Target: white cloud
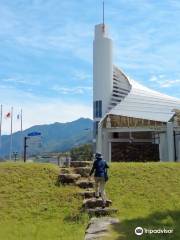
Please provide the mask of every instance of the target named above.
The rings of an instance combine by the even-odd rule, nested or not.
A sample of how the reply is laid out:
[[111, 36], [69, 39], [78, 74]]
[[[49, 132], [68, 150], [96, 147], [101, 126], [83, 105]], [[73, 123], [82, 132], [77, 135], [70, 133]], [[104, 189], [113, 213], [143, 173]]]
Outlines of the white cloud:
[[158, 77], [157, 76], [153, 76], [148, 80], [152, 82], [157, 82], [158, 81]]
[[37, 81], [32, 81], [32, 79], [28, 80], [30, 79], [24, 79], [21, 77], [7, 77], [9, 78], [4, 78], [0, 79], [2, 82], [7, 83], [21, 84], [25, 85], [29, 85], [36, 86], [40, 84], [40, 82], [36, 80]]
[[47, 101], [40, 103], [31, 103], [27, 104], [23, 107], [24, 111], [24, 127], [26, 128], [29, 126], [36, 124], [43, 124], [57, 122], [65, 122], [74, 120], [81, 117], [87, 117], [91, 118], [91, 107], [86, 105], [82, 103], [69, 103], [63, 102], [57, 99], [52, 99], [54, 100]]
[[168, 79], [168, 78], [165, 74], [161, 74], [159, 75], [154, 75], [150, 77], [149, 81], [158, 86], [158, 88], [164, 88], [173, 87], [180, 86], [180, 79]]
[[90, 92], [91, 94], [92, 90], [92, 87], [83, 86], [71, 87], [63, 87], [56, 85], [55, 84], [52, 88], [52, 90], [56, 91], [62, 94], [84, 94], [88, 92]]
[[92, 79], [92, 76], [91, 75], [86, 73], [87, 72], [81, 71], [75, 71], [74, 74], [74, 79], [79, 80], [83, 80], [81, 81]]
[[160, 86], [164, 88], [171, 87], [177, 85], [180, 87], [180, 79], [177, 79], [173, 80], [166, 80], [162, 82], [160, 82]]
[[[11, 4], [7, 3], [7, 4], [0, 3], [0, 13], [1, 19], [0, 30], [0, 34], [3, 39], [12, 43], [21, 48], [26, 48], [32, 52], [36, 51], [38, 53], [44, 51], [55, 51], [59, 53], [64, 53], [65, 51], [67, 58], [69, 53], [73, 56], [87, 62], [91, 62], [92, 56], [90, 48], [90, 44], [93, 34], [92, 30], [93, 26], [89, 23], [81, 20], [80, 18], [76, 18], [76, 24], [74, 24], [74, 9], [72, 8], [74, 1], [66, 3], [66, 1], [59, 2], [55, 0], [47, 1], [42, 2], [38, 0], [39, 1], [32, 1], [20, 4], [20, 7], [15, 0], [15, 9], [12, 8]], [[24, 5], [23, 12], [21, 7]], [[78, 4], [75, 4], [75, 7], [78, 7]], [[72, 11], [72, 16], [70, 16]]]
[[[25, 129], [31, 126], [41, 124], [47, 124], [55, 122], [63, 122], [72, 121], [82, 117], [92, 118], [92, 106], [82, 102], [74, 101], [64, 101], [59, 98], [47, 98], [35, 96], [31, 93], [27, 93], [16, 89], [0, 89], [0, 101], [3, 105], [3, 116], [10, 111], [11, 107], [10, 102], [11, 102], [14, 109], [13, 132], [20, 130], [20, 122], [16, 120], [16, 117], [22, 107], [23, 111], [23, 128]], [[10, 121], [3, 118], [3, 125], [2, 129], [3, 133], [10, 133]]]
[[167, 77], [163, 74], [160, 74], [159, 77], [160, 78], [164, 78]]
[[[40, 32], [33, 30], [28, 32], [28, 34], [18, 35], [15, 33], [13, 37], [14, 41], [19, 45], [24, 47], [42, 51], [55, 50], [56, 52], [69, 54], [68, 53], [87, 62], [91, 62], [92, 56], [89, 43], [92, 36], [92, 34], [90, 31], [90, 27], [86, 26], [88, 25], [80, 23], [78, 27], [77, 25], [72, 28], [72, 24], [67, 24], [62, 27], [60, 32], [58, 28], [56, 33], [56, 31], [52, 32], [53, 31], [47, 32]], [[84, 29], [89, 29], [89, 31], [84, 31]]]

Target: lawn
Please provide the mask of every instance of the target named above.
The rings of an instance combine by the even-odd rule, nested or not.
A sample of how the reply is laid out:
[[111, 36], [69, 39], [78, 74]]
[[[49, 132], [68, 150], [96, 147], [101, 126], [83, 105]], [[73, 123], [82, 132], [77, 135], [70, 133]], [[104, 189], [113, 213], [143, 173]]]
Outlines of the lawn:
[[[85, 231], [88, 221], [88, 217], [84, 214], [80, 214], [79, 210], [83, 201], [77, 195], [78, 188], [67, 186], [57, 186], [57, 179], [60, 170], [56, 166], [48, 164], [31, 164], [9, 163], [0, 163], [0, 240], [83, 240]], [[107, 195], [113, 202], [113, 206], [119, 209], [118, 217], [121, 221], [112, 230], [112, 236], [107, 240], [133, 240], [137, 239], [148, 240], [179, 240], [180, 238], [180, 208], [180, 164], [170, 163], [114, 163], [110, 165], [110, 177], [107, 186]], [[140, 237], [134, 235], [134, 229], [138, 226], [151, 229], [163, 228], [174, 229], [174, 233], [170, 235], [154, 234], [146, 234]]]
[[85, 229], [88, 221], [87, 216], [78, 213], [82, 203], [82, 199], [77, 198], [77, 189], [73, 187], [69, 187], [57, 186], [57, 178], [60, 170], [55, 166], [46, 164], [14, 164], [0, 164], [0, 240], [66, 240], [83, 239]]
[[[180, 240], [180, 167], [180, 163], [120, 163], [115, 163], [111, 165], [110, 176], [110, 180], [107, 185], [107, 190], [109, 198], [113, 201], [113, 205], [119, 209], [118, 217], [119, 217], [121, 223], [114, 227], [113, 232], [113, 237], [109, 238], [115, 240], [132, 240], [136, 239], [149, 240], [164, 240], [169, 239], [176, 240]], [[161, 228], [174, 229], [174, 234], [145, 234], [140, 237], [134, 234], [134, 229], [139, 226], [143, 228], [152, 229], [157, 229]]]

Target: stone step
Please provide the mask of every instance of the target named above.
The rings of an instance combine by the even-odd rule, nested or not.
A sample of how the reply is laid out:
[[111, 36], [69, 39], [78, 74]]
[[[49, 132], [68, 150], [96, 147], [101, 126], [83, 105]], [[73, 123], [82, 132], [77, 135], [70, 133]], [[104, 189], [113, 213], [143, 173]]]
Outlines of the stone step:
[[[85, 199], [83, 202], [83, 207], [87, 209], [93, 208], [93, 209], [98, 207], [102, 207], [103, 206], [103, 202], [102, 199], [98, 198], [100, 199], [93, 198], [89, 198], [91, 199]], [[108, 207], [112, 205], [112, 201], [111, 200], [107, 200], [106, 203], [106, 207]]]
[[78, 180], [76, 183], [76, 185], [80, 187], [81, 188], [85, 189], [89, 188], [93, 188], [94, 186], [94, 181], [91, 181], [87, 179], [80, 179], [82, 180]]
[[71, 161], [70, 166], [75, 168], [80, 167], [91, 167], [92, 163], [92, 161]]
[[105, 217], [102, 217], [98, 218], [91, 218], [91, 219], [87, 227], [85, 234], [85, 238], [84, 240], [98, 240], [106, 239], [106, 237], [111, 236], [111, 229], [113, 229], [109, 226], [117, 226], [118, 223], [119, 225], [119, 220], [117, 218]]
[[89, 175], [91, 168], [89, 167], [76, 167], [75, 169], [74, 167], [74, 172], [77, 174], [79, 174], [83, 177], [89, 177]]
[[95, 191], [91, 190], [89, 191], [79, 192], [79, 195], [83, 197], [85, 199], [93, 198], [95, 195]]
[[63, 174], [68, 174], [72, 173], [72, 168], [60, 168], [60, 173]]
[[65, 174], [63, 173], [59, 175], [59, 179], [58, 177], [60, 183], [65, 184], [73, 184], [71, 183], [75, 184], [77, 181], [77, 180], [81, 178], [81, 175], [79, 174]]
[[99, 207], [97, 208], [91, 208], [84, 210], [91, 216], [98, 216], [96, 217], [103, 216], [109, 216], [118, 212], [118, 209], [112, 208], [104, 208], [104, 209]]

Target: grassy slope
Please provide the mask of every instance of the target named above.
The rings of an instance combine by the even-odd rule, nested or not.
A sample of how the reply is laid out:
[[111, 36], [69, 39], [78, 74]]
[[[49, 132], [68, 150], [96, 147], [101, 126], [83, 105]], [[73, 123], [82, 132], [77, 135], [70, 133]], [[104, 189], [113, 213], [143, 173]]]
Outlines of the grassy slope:
[[85, 229], [87, 222], [87, 216], [79, 214], [79, 209], [82, 203], [82, 200], [77, 198], [76, 195], [77, 189], [70, 187], [56, 186], [57, 177], [59, 172], [58, 168], [52, 165], [42, 164], [0, 164], [0, 240], [56, 240], [63, 239], [68, 240], [79, 239], [83, 239]]
[[[59, 172], [58, 168], [52, 165], [42, 164], [0, 164], [0, 240], [72, 240], [79, 240], [83, 239], [84, 233], [88, 220], [87, 216], [83, 215], [79, 215], [79, 209], [83, 201], [74, 196], [77, 191], [74, 187], [55, 186]], [[134, 235], [134, 228], [138, 226], [155, 228], [167, 226], [169, 228], [174, 228], [175, 233], [169, 237], [167, 236], [154, 235], [141, 237], [141, 239], [151, 240], [170, 239], [176, 240], [180, 239], [180, 231], [177, 226], [180, 226], [180, 164], [174, 164], [150, 163], [148, 164], [138, 163], [111, 164], [110, 175], [110, 179], [107, 185], [107, 191], [109, 198], [113, 200], [113, 206], [119, 209], [118, 216], [122, 222], [113, 229], [113, 237], [110, 239], [129, 240], [140, 239]]]
[[111, 164], [110, 179], [107, 185], [107, 190], [109, 198], [113, 200], [113, 205], [119, 209], [119, 216], [121, 223], [114, 228], [114, 237], [109, 239], [132, 240], [140, 238], [134, 234], [134, 229], [138, 226], [155, 229], [165, 227], [174, 229], [174, 234], [166, 235], [164, 236], [155, 234], [151, 235], [145, 234], [141, 239], [151, 240], [170, 239], [176, 240], [180, 239], [180, 230], [178, 226], [180, 226], [180, 164], [170, 163], [149, 163], [145, 164], [141, 163], [126, 163], [118, 164]]

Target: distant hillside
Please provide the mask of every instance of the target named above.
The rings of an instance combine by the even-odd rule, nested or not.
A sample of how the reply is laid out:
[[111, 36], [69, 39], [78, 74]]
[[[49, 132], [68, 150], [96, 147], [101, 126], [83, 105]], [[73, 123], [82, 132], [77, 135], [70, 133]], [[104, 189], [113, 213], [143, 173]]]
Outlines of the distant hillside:
[[[53, 124], [45, 125], [37, 125], [23, 131], [23, 138], [29, 133], [35, 131], [41, 132], [42, 136], [42, 143], [41, 147], [37, 146], [29, 147], [27, 151], [31, 154], [34, 154], [44, 152], [51, 152], [66, 151], [74, 147], [82, 144], [91, 142], [92, 138], [92, 128], [93, 124], [91, 119], [80, 118], [80, 119], [71, 122], [63, 123], [59, 123], [57, 122]], [[2, 145], [1, 156], [8, 156], [9, 152], [10, 135], [2, 136]], [[13, 134], [13, 151], [21, 152], [21, 133], [17, 132]]]

